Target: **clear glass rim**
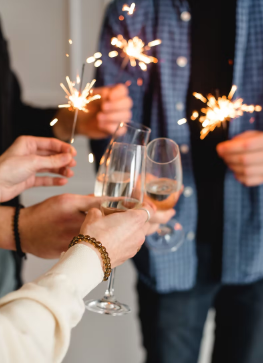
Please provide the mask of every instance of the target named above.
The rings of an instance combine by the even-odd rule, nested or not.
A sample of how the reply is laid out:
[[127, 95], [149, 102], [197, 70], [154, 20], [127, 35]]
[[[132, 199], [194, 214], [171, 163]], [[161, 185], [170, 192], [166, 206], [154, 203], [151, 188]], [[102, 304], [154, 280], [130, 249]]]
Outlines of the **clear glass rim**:
[[[148, 159], [153, 163], [157, 164], [158, 165], [166, 165], [171, 163], [175, 161], [180, 156], [180, 152], [179, 147], [177, 143], [171, 139], [167, 138], [159, 138], [152, 140], [147, 146], [147, 154], [146, 152], [147, 159]], [[177, 152], [177, 156], [171, 160], [167, 162], [162, 163], [154, 161], [148, 154], [148, 150], [151, 144], [152, 144], [158, 140], [168, 140], [176, 146]]]
[[138, 123], [132, 121], [130, 122], [122, 122], [119, 124], [117, 129], [118, 129], [125, 126], [126, 127], [146, 133], [151, 133], [151, 129], [148, 127]]

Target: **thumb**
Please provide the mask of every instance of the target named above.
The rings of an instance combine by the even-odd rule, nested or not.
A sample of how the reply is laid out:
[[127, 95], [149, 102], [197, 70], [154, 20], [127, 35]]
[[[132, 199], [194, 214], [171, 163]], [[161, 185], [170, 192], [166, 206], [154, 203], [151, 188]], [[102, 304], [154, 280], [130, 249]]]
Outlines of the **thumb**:
[[58, 154], [47, 156], [35, 156], [33, 166], [34, 164], [34, 169], [37, 173], [38, 170], [47, 169], [55, 169], [60, 168], [66, 166], [70, 163], [72, 159], [72, 155], [69, 153], [61, 153], [63, 154]]
[[85, 219], [84, 224], [90, 224], [94, 223], [101, 218], [102, 218], [102, 213], [99, 209], [95, 208], [93, 208], [88, 211]]

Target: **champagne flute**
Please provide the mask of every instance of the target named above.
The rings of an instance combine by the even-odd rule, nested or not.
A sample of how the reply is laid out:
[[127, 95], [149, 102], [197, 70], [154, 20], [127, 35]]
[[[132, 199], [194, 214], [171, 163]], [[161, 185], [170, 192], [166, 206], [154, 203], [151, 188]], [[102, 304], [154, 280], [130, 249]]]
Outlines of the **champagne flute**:
[[99, 168], [97, 173], [94, 191], [94, 196], [102, 196], [103, 185], [106, 172], [107, 165], [109, 162], [109, 157], [111, 152], [112, 146], [114, 142], [125, 143], [146, 146], [149, 140], [151, 129], [143, 125], [133, 122], [125, 123], [121, 122], [118, 126], [112, 138], [109, 143], [105, 152], [100, 161]]
[[[133, 209], [142, 203], [144, 194], [145, 178], [145, 167], [146, 145], [148, 141], [151, 130], [141, 125], [133, 124], [120, 124], [104, 156], [97, 178], [97, 183], [103, 183], [102, 196], [114, 197], [114, 200], [111, 198], [102, 203], [101, 208], [102, 212], [105, 216], [114, 213], [124, 212], [129, 209]], [[126, 305], [118, 302], [114, 294], [114, 282], [116, 269], [114, 269], [110, 276], [107, 289], [103, 298], [99, 300], [90, 300], [85, 302], [86, 308], [93, 312], [115, 316], [120, 316], [130, 312], [130, 308]], [[125, 126], [124, 133], [121, 129], [121, 136], [118, 131]], [[99, 189], [97, 184], [95, 191]]]
[[[157, 208], [157, 210], [164, 211], [173, 208], [176, 204], [181, 194], [182, 182], [182, 168], [180, 152], [178, 146], [173, 140], [166, 138], [158, 138], [149, 143], [147, 147], [146, 168], [146, 199], [150, 200]], [[151, 248], [160, 251], [175, 251], [181, 246], [184, 241], [184, 230], [180, 223], [174, 219], [173, 219], [165, 225], [161, 225], [159, 230], [157, 239], [151, 238], [147, 241], [147, 245]]]

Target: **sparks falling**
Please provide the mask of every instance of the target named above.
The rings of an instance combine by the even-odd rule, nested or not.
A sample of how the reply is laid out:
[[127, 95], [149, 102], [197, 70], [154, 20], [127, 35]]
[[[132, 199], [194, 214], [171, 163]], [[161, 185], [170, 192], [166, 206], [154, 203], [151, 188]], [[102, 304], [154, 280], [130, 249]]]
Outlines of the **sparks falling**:
[[[215, 130], [216, 127], [220, 127], [223, 122], [240, 117], [246, 112], [250, 113], [262, 111], [262, 107], [258, 105], [249, 105], [243, 104], [243, 99], [240, 98], [232, 101], [234, 95], [237, 89], [237, 86], [233, 85], [228, 97], [224, 96], [217, 98], [210, 94], [206, 98], [201, 94], [195, 92], [193, 95], [195, 98], [200, 100], [208, 106], [201, 109], [201, 113], [205, 114], [199, 117], [199, 122], [201, 122], [203, 127], [200, 134], [200, 138], [203, 139], [211, 132]], [[199, 115], [197, 111], [194, 111], [191, 117], [192, 120], [196, 120]]]
[[[68, 90], [62, 83], [60, 84], [61, 88], [65, 91], [66, 95], [65, 97], [69, 100], [67, 104], [63, 104], [58, 106], [60, 108], [67, 108], [71, 111], [73, 111], [77, 109], [83, 111], [87, 113], [88, 112], [87, 105], [93, 101], [100, 99], [101, 97], [100, 95], [96, 95], [92, 96], [92, 89], [96, 81], [95, 78], [91, 83], [87, 83], [87, 84], [82, 92], [79, 92], [75, 87], [75, 83], [71, 81], [70, 81], [69, 77], [65, 77], [68, 85]], [[80, 80], [77, 76], [77, 85], [80, 81]]]
[[130, 7], [126, 4], [123, 5], [122, 11], [126, 11], [129, 15], [132, 15], [134, 13], [135, 7], [136, 6], [135, 3], [132, 3]]
[[[125, 58], [124, 60], [124, 64], [129, 61], [132, 67], [135, 67], [137, 64], [137, 60], [140, 67], [143, 71], [147, 71], [147, 64], [154, 63], [158, 63], [158, 59], [154, 57], [150, 56], [144, 53], [152, 47], [161, 44], [161, 40], [157, 39], [149, 43], [145, 47], [145, 44], [140, 38], [136, 37], [127, 41], [123, 37], [121, 34], [116, 37], [112, 38], [111, 43], [115, 47], [122, 49]], [[113, 51], [109, 53], [109, 57], [113, 58], [114, 57], [118, 56], [119, 53], [117, 51]]]

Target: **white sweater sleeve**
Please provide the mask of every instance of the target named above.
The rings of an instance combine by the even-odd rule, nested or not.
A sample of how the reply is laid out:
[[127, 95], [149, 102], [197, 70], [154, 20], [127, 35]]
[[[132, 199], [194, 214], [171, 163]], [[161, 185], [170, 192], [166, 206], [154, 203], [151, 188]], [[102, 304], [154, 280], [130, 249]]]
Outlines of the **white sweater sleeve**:
[[0, 363], [27, 363], [31, 362], [44, 363], [61, 362], [65, 355], [69, 346], [71, 329], [81, 320], [85, 308], [82, 298], [103, 280], [103, 272], [98, 255], [90, 248], [84, 245], [76, 245], [64, 254], [59, 261], [49, 272], [33, 282], [26, 284], [19, 290], [9, 294], [0, 300]]

